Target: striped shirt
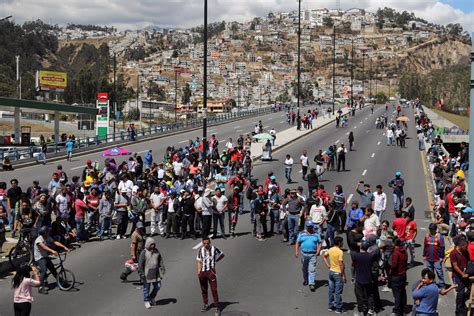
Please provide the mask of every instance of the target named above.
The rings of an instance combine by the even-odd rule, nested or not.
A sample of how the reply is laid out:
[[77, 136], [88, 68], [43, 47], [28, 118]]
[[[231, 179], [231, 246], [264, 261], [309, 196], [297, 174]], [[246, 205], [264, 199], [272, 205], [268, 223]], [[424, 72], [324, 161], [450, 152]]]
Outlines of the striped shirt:
[[201, 272], [212, 271], [210, 270], [215, 270], [216, 262], [218, 258], [222, 255], [222, 252], [217, 248], [211, 245], [210, 250], [203, 246], [198, 250], [197, 257], [196, 259], [202, 263]]

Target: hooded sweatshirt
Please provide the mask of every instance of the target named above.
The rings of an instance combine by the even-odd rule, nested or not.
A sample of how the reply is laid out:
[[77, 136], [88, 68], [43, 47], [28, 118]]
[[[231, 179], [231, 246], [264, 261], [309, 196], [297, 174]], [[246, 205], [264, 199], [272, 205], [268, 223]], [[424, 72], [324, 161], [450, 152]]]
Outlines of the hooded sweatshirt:
[[401, 246], [395, 246], [392, 254], [391, 271], [391, 275], [394, 276], [402, 276], [400, 277], [406, 276], [408, 256], [405, 247]]
[[[145, 249], [141, 252], [139, 260], [139, 271], [141, 276], [148, 283], [156, 282], [161, 280], [165, 273], [165, 269], [163, 261], [161, 255], [156, 247], [156, 244], [153, 238], [147, 238], [145, 244]], [[151, 250], [150, 246], [155, 243], [155, 248]]]

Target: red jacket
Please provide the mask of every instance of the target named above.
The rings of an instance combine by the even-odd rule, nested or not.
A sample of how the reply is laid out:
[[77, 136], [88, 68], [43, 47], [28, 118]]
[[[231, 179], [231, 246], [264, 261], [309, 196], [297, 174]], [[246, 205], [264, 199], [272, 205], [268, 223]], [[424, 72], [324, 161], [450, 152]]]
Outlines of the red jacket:
[[395, 246], [392, 254], [391, 271], [390, 273], [392, 277], [395, 276], [406, 276], [408, 256], [405, 247], [401, 246]]

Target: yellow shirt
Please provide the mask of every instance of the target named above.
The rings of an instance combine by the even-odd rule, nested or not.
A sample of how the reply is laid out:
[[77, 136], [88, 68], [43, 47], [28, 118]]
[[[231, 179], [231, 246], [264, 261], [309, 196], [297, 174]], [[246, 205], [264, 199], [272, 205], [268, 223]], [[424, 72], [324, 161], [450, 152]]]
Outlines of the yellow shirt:
[[342, 273], [340, 264], [343, 260], [343, 251], [338, 247], [334, 246], [327, 251], [327, 252], [330, 262], [330, 271], [337, 273]]

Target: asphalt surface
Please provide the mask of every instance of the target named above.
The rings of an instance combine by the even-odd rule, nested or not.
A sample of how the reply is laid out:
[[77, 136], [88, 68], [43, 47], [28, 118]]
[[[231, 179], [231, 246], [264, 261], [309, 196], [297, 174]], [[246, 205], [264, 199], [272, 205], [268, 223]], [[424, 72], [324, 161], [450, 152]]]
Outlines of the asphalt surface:
[[[10, 179], [15, 178], [19, 179], [19, 184], [24, 190], [31, 185], [33, 180], [38, 180], [41, 186], [45, 187], [51, 179], [52, 174], [56, 169], [57, 165], [61, 164], [70, 179], [75, 175], [80, 176], [85, 166], [85, 161], [89, 159], [100, 163], [100, 167], [103, 167], [104, 158], [101, 157], [99, 152], [74, 157], [70, 163], [64, 159], [59, 161], [49, 162], [44, 165], [40, 164], [28, 167], [20, 168], [11, 172], [0, 172], [0, 180], [9, 183]], [[208, 127], [208, 138], [214, 133], [222, 146], [231, 137], [235, 143], [240, 134], [244, 135], [253, 132], [256, 124], [261, 120], [265, 131], [275, 127], [277, 134], [289, 127], [286, 121], [286, 111], [275, 112], [277, 113], [264, 114], [258, 117], [252, 117], [220, 125]], [[148, 149], [152, 149], [153, 153], [154, 161], [162, 161], [165, 151], [168, 146], [183, 147], [187, 145], [190, 139], [194, 140], [198, 137], [202, 137], [202, 130], [183, 131], [183, 133], [129, 145], [125, 147], [129, 151], [137, 153], [143, 157]], [[315, 107], [301, 107], [301, 113], [304, 114], [307, 110]], [[128, 157], [119, 157], [115, 159], [119, 163], [124, 160], [128, 159]], [[325, 104], [324, 108], [329, 105]]]
[[[200, 291], [196, 273], [196, 247], [199, 242], [191, 239], [179, 240], [154, 237], [164, 258], [167, 271], [157, 298], [159, 306], [155, 306], [150, 310], [145, 310], [137, 273], [129, 277], [130, 282], [122, 283], [119, 278], [125, 260], [129, 258], [130, 248], [130, 239], [88, 243], [68, 256], [66, 267], [74, 272], [78, 283], [73, 291], [63, 292], [53, 288], [48, 295], [41, 295], [34, 291], [33, 315], [147, 315], [157, 314], [180, 315], [204, 315], [199, 311], [202, 305]], [[240, 217], [237, 227], [238, 238], [225, 240], [218, 239], [212, 242], [226, 254], [225, 259], [217, 264], [217, 275], [222, 315], [331, 315], [327, 310], [327, 270], [319, 257], [317, 268], [317, 289], [315, 293], [302, 286], [301, 265], [299, 260], [294, 257], [294, 249], [281, 242], [281, 236], [276, 236], [261, 242], [252, 237], [249, 214]], [[331, 144], [347, 143], [348, 131], [354, 131], [356, 151], [348, 152], [346, 163], [347, 172], [326, 172], [322, 178], [328, 192], [333, 192], [335, 184], [341, 184], [351, 200], [357, 199], [354, 187], [362, 179], [373, 186], [382, 184], [388, 196], [388, 210], [392, 204], [391, 191], [387, 186], [396, 171], [401, 171], [406, 184], [405, 189], [406, 195], [413, 198], [416, 211], [415, 217], [419, 227], [418, 243], [422, 240], [429, 222], [424, 213], [428, 208], [428, 203], [423, 168], [412, 121], [409, 125], [407, 148], [386, 147], [383, 131], [375, 129], [375, 117], [385, 111], [381, 106], [372, 116], [368, 108], [358, 111], [355, 117], [350, 117], [349, 127], [337, 129], [331, 124], [295, 142], [274, 154], [274, 161], [258, 163], [253, 172], [262, 183], [268, 171], [273, 171], [285, 189], [283, 164], [284, 156], [289, 152], [297, 162], [303, 150], [308, 150], [311, 161], [319, 149], [325, 149]], [[9, 278], [0, 281], [0, 315], [12, 314], [12, 291], [8, 285]], [[346, 283], [343, 295], [344, 308], [352, 312], [356, 309], [353, 285]], [[235, 124], [251, 130], [255, 122], [249, 121], [246, 126], [243, 121], [216, 128], [216, 132], [228, 130], [219, 139], [226, 139], [235, 129]], [[450, 315], [454, 302], [451, 296], [440, 298], [439, 309], [441, 315]], [[385, 309], [380, 315], [390, 315], [393, 297], [391, 292], [380, 292]], [[288, 187], [295, 188], [299, 185], [307, 187], [299, 172], [300, 166], [296, 165], [293, 171], [293, 183]], [[407, 289], [418, 279], [422, 266], [409, 269], [408, 278], [410, 284]], [[18, 170], [23, 176], [17, 176], [23, 184], [36, 176], [31, 170]], [[284, 121], [281, 112], [273, 115], [272, 121], [265, 117], [264, 125], [280, 126], [274, 122]], [[192, 132], [175, 137], [177, 141], [189, 139]], [[387, 211], [383, 219], [393, 220], [393, 212]], [[422, 248], [418, 246], [416, 261], [420, 261]], [[350, 257], [345, 253], [346, 267], [350, 266]], [[412, 305], [411, 293], [408, 289], [408, 305]], [[409, 116], [413, 118], [412, 110], [405, 110]], [[157, 141], [153, 149], [163, 145]], [[147, 145], [139, 144], [138, 151]], [[72, 164], [81, 165], [80, 161]]]

